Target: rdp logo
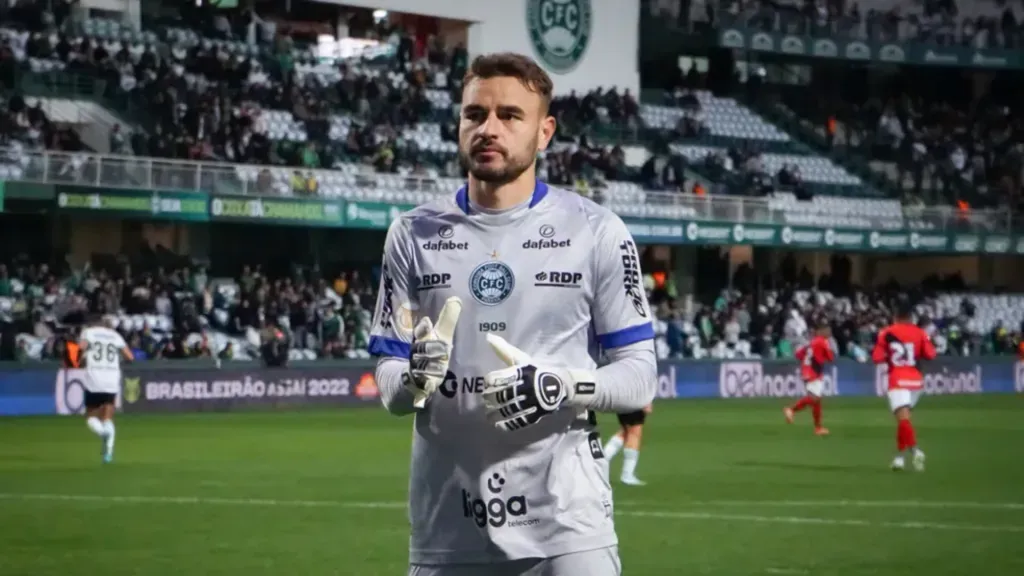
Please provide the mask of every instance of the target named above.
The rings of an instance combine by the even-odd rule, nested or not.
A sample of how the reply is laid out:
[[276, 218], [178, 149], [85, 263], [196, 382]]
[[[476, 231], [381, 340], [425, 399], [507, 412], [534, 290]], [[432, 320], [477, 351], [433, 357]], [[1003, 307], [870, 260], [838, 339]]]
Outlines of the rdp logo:
[[507, 524], [511, 526], [528, 525], [530, 521], [517, 520], [509, 521], [513, 518], [523, 518], [528, 512], [527, 502], [524, 495], [519, 494], [511, 496], [506, 499], [501, 494], [507, 481], [496, 472], [486, 481], [486, 487], [490, 497], [486, 502], [481, 498], [474, 498], [467, 490], [462, 490], [464, 516], [474, 520], [477, 526], [482, 528], [488, 525], [495, 528], [500, 528]]
[[418, 291], [423, 291], [441, 288], [450, 288], [451, 274], [447, 273], [428, 273], [414, 277], [414, 283]]
[[541, 287], [547, 286], [556, 287], [575, 287], [579, 285], [583, 277], [582, 273], [574, 272], [550, 271], [543, 271], [535, 275], [536, 286]]

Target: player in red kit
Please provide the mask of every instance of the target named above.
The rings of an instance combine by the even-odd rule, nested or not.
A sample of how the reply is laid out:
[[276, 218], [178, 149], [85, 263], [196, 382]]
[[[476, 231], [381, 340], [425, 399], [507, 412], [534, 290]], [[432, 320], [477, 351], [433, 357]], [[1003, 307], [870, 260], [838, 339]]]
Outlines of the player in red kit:
[[825, 366], [835, 361], [835, 355], [829, 340], [830, 334], [830, 327], [822, 319], [816, 326], [814, 338], [806, 345], [797, 349], [796, 356], [801, 365], [801, 375], [805, 385], [805, 395], [792, 405], [783, 409], [787, 423], [793, 423], [795, 413], [810, 406], [812, 412], [815, 434], [821, 436], [828, 435], [829, 431], [822, 426], [822, 397], [824, 389], [823, 373]]
[[936, 350], [926, 332], [914, 324], [912, 318], [913, 307], [907, 302], [900, 302], [893, 324], [880, 332], [872, 356], [873, 363], [886, 364], [888, 368], [888, 396], [890, 407], [897, 421], [897, 454], [891, 465], [893, 470], [903, 470], [905, 466], [905, 454], [910, 454], [915, 471], [923, 471], [925, 463], [925, 454], [917, 445], [915, 430], [911, 422], [911, 413], [923, 391], [923, 377], [918, 364], [922, 360], [933, 360], [936, 356]]

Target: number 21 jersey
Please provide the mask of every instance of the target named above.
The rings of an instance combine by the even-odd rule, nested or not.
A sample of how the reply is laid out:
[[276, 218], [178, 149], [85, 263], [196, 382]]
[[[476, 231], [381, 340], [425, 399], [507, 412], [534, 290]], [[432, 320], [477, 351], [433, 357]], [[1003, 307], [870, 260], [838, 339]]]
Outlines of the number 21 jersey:
[[923, 377], [918, 365], [918, 360], [930, 360], [936, 357], [935, 347], [925, 331], [914, 324], [898, 323], [881, 330], [871, 357], [876, 364], [885, 363], [888, 367], [888, 389], [919, 389], [923, 387]]

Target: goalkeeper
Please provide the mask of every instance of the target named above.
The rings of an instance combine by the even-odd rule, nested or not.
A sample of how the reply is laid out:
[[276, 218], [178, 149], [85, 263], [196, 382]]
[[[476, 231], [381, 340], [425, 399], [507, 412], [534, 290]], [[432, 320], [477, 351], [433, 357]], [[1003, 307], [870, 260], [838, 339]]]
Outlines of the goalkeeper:
[[[654, 398], [657, 379], [651, 315], [642, 285], [637, 248], [619, 216], [577, 194], [550, 187], [536, 180], [535, 159], [555, 134], [555, 120], [547, 113], [552, 95], [552, 80], [533, 60], [517, 54], [491, 54], [474, 59], [464, 81], [459, 126], [459, 157], [469, 174], [467, 186], [400, 216], [389, 229], [369, 351], [381, 357], [376, 373], [383, 403], [393, 415], [414, 415], [409, 497], [410, 530], [410, 576], [496, 575], [615, 576], [621, 574], [608, 469], [593, 413], [641, 411]], [[598, 369], [591, 353], [600, 345], [612, 362]]]

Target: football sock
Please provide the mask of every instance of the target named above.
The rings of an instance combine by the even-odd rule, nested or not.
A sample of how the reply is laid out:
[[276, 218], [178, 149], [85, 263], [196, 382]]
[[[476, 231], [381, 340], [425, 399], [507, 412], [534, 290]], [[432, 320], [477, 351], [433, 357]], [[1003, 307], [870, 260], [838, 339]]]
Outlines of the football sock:
[[106, 429], [103, 423], [99, 418], [93, 417], [89, 417], [86, 422], [89, 429], [94, 433], [99, 436], [104, 436], [106, 433]]
[[624, 461], [622, 471], [622, 477], [635, 477], [635, 471], [639, 457], [639, 451], [635, 449], [626, 448], [623, 450], [624, 456]]
[[906, 419], [898, 421], [898, 446], [900, 451], [916, 448], [916, 440], [914, 428], [910, 420], [904, 420]]
[[615, 435], [607, 442], [603, 449], [606, 458], [610, 460], [614, 457], [623, 446], [623, 439], [620, 435]]
[[802, 410], [808, 406], [813, 405], [813, 400], [810, 396], [806, 396], [799, 399], [791, 408], [794, 412], [798, 412]]
[[812, 412], [814, 424], [815, 428], [820, 428], [822, 423], [822, 413], [821, 400], [816, 398], [812, 405]]
[[112, 450], [114, 446], [115, 434], [115, 428], [113, 420], [108, 420], [103, 423], [105, 427], [106, 441], [106, 447], [108, 451]]

